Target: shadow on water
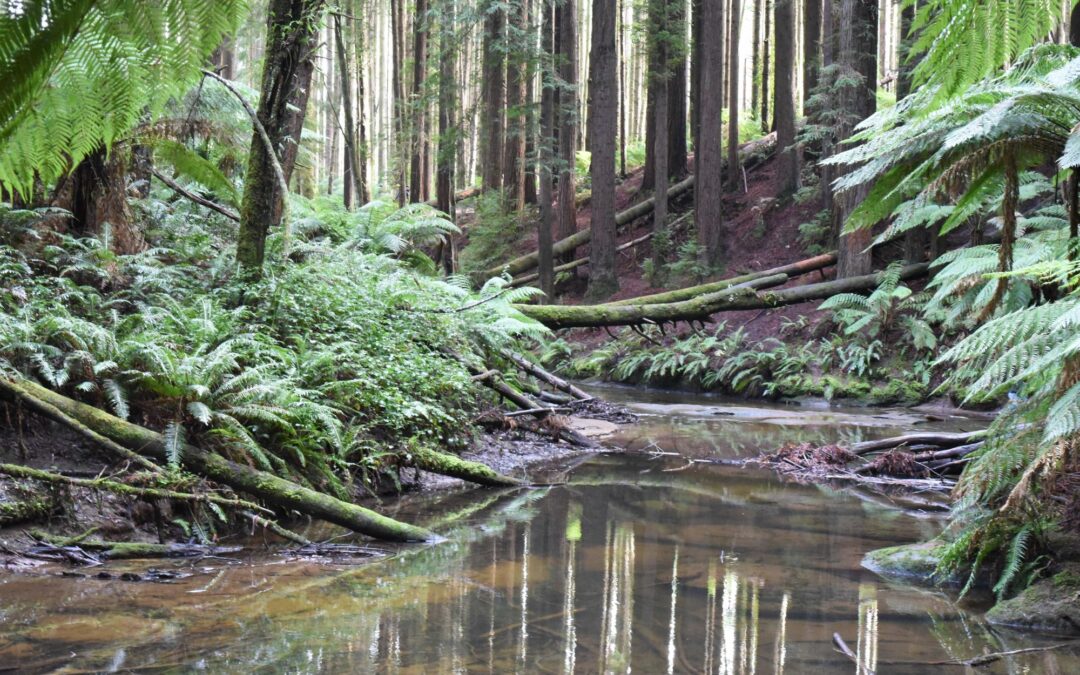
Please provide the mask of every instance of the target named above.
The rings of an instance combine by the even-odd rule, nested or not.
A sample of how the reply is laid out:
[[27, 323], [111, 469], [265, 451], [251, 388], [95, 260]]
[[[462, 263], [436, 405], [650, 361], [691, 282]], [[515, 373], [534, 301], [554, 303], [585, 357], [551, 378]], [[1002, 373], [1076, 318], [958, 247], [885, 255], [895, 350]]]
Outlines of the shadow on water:
[[[466, 491], [403, 499], [396, 516], [430, 523], [449, 539], [436, 546], [400, 549], [383, 560], [350, 568], [266, 556], [231, 565], [216, 561], [175, 564], [193, 575], [168, 585], [45, 576], [0, 576], [0, 665], [29, 671], [130, 669], [293, 672], [500, 673], [638, 672], [651, 673], [963, 672], [964, 668], [929, 666], [925, 663], [1041, 644], [1038, 640], [991, 631], [976, 611], [958, 607], [942, 594], [891, 585], [858, 566], [866, 550], [932, 536], [942, 527], [939, 518], [919, 518], [824, 487], [783, 483], [768, 473], [717, 465], [687, 464], [681, 456], [597, 455], [567, 471], [564, 485], [526, 491]], [[772, 423], [750, 409], [717, 419], [678, 407], [655, 413], [622, 434], [622, 441], [639, 447], [676, 445], [683, 456], [732, 456], [756, 452], [811, 433], [832, 442], [845, 435], [888, 434], [906, 427], [904, 420], [860, 425]], [[1010, 657], [978, 672], [1025, 673], [1079, 672], [1080, 660], [1066, 651]], [[856, 655], [857, 664], [832, 648], [832, 633], [842, 634]]]

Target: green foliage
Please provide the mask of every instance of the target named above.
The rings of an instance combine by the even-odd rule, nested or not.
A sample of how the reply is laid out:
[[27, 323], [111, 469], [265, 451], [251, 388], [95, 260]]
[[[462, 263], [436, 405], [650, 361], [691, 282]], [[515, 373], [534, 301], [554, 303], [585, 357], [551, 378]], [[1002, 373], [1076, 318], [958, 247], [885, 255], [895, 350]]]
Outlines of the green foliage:
[[49, 183], [92, 152], [108, 146], [132, 129], [143, 115], [158, 116], [171, 98], [181, 95], [196, 78], [208, 54], [232, 31], [245, 3], [240, 0], [176, 0], [166, 3], [149, 3], [132, 0], [44, 0], [0, 13], [0, 79], [5, 85], [0, 95], [0, 185], [27, 194], [36, 179]]
[[525, 234], [520, 215], [508, 211], [504, 196], [498, 192], [488, 192], [477, 197], [475, 221], [468, 227], [468, 245], [461, 251], [460, 262], [462, 271], [467, 273], [485, 270], [512, 258]]
[[922, 298], [900, 283], [901, 264], [893, 264], [886, 271], [879, 287], [868, 296], [846, 293], [832, 296], [819, 306], [818, 310], [830, 310], [834, 312], [834, 321], [843, 328], [846, 335], [862, 335], [872, 341], [895, 328], [899, 322], [903, 325], [904, 335], [917, 350], [933, 351], [937, 344], [937, 337], [927, 322], [911, 312], [920, 307]]

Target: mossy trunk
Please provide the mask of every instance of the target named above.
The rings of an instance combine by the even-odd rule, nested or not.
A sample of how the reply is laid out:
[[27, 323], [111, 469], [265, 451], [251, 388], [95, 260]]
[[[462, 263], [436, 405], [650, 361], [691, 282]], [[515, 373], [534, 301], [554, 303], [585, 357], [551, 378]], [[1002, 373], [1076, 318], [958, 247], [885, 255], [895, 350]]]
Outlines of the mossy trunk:
[[[748, 285], [738, 286], [682, 301], [662, 304], [555, 306], [514, 305], [517, 310], [553, 329], [673, 323], [679, 321], [709, 321], [712, 315], [721, 312], [772, 308], [825, 299], [840, 293], [868, 292], [880, 285], [883, 274], [878, 273], [761, 293], [757, 293]], [[900, 278], [908, 280], [926, 275], [930, 266], [924, 263], [903, 268]], [[770, 277], [749, 284], [773, 283]]]
[[[223, 458], [190, 445], [185, 445], [181, 457], [182, 465], [189, 471], [253, 496], [277, 508], [295, 511], [336, 524], [375, 538], [394, 541], [427, 541], [436, 537], [428, 531], [381, 515], [363, 507], [343, 501], [270, 474]], [[12, 383], [0, 379], [0, 390], [6, 390], [9, 397], [17, 391], [45, 401], [96, 432], [135, 452], [165, 462], [168, 455], [165, 442], [160, 434], [117, 418], [99, 409], [73, 400], [31, 382]]]
[[410, 462], [413, 466], [436, 474], [448, 476], [485, 486], [494, 487], [512, 487], [523, 485], [520, 481], [498, 473], [484, 464], [463, 459], [453, 455], [436, 451], [427, 448], [418, 447], [409, 449]]
[[46, 518], [56, 509], [56, 501], [48, 494], [0, 503], [0, 527], [39, 520]]

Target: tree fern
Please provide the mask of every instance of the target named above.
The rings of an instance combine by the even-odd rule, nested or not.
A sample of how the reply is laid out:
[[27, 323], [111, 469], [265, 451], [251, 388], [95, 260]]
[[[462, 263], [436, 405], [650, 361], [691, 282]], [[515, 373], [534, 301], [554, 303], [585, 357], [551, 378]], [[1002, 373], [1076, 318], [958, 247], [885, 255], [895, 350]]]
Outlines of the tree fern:
[[0, 185], [23, 193], [30, 190], [36, 177], [50, 183], [97, 149], [106, 148], [134, 127], [145, 113], [156, 116], [170, 99], [179, 95], [195, 80], [207, 56], [234, 27], [244, 0], [40, 0], [0, 14], [0, 81], [6, 83], [0, 95]]

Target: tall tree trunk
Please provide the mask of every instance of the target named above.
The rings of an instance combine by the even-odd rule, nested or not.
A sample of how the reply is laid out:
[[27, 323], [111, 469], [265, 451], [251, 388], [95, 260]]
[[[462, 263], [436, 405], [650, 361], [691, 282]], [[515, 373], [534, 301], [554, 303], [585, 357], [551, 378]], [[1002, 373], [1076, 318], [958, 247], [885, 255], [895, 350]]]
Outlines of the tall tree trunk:
[[[666, 228], [668, 210], [669, 156], [669, 108], [670, 104], [669, 83], [670, 78], [668, 41], [670, 40], [668, 19], [670, 15], [669, 0], [650, 0], [650, 21], [656, 33], [655, 40], [654, 58], [650, 68], [650, 79], [655, 80], [654, 121], [654, 193], [653, 230], [659, 233]], [[664, 261], [663, 251], [658, 251], [654, 245], [653, 258], [654, 263], [658, 268]]]
[[360, 203], [367, 203], [370, 199], [368, 187], [367, 167], [368, 161], [367, 132], [365, 120], [365, 85], [363, 56], [365, 52], [364, 27], [357, 21], [349, 21], [354, 35], [355, 49], [354, 55], [357, 78], [357, 128], [356, 137], [357, 147], [355, 167], [358, 197]]
[[[282, 148], [280, 163], [287, 182], [295, 163], [313, 73], [317, 31], [324, 5], [323, 0], [271, 0], [268, 15], [265, 60], [257, 116], [275, 148]], [[237, 263], [251, 276], [259, 276], [265, 256], [265, 241], [270, 228], [280, 225], [283, 203], [287, 195], [281, 194], [270, 157], [260, 135], [255, 131], [252, 140], [241, 208], [237, 248]]]
[[[728, 188], [736, 192], [741, 182], [741, 165], [739, 157], [739, 79], [740, 61], [739, 57], [741, 13], [740, 0], [730, 0], [729, 27], [728, 79], [726, 83], [728, 90]], [[779, 59], [777, 67], [779, 76]]]
[[539, 189], [538, 200], [539, 204], [538, 235], [538, 271], [541, 291], [545, 294], [544, 301], [549, 302], [554, 299], [553, 272], [554, 263], [552, 250], [554, 217], [553, 198], [553, 154], [557, 89], [553, 87], [554, 77], [554, 57], [555, 9], [553, 0], [537, 0], [542, 13], [541, 30], [541, 51], [543, 72], [541, 98], [538, 174]]
[[772, 128], [769, 121], [770, 63], [770, 53], [772, 28], [771, 23], [773, 11], [773, 0], [764, 0], [764, 21], [762, 55], [762, 65], [760, 107], [760, 118], [762, 133], [769, 133]]
[[[841, 122], [839, 126], [838, 140], [844, 140], [850, 136], [855, 125], [873, 113], [876, 107], [877, 41], [878, 0], [841, 0], [840, 12], [836, 26], [839, 33], [838, 60], [846, 75], [845, 79], [853, 84], [840, 91]], [[834, 226], [839, 242], [838, 278], [866, 275], [873, 268], [869, 247], [872, 241], [872, 231], [868, 228], [842, 235], [846, 220], [867, 193], [867, 185], [836, 196], [834, 211]]]
[[656, 127], [655, 118], [655, 105], [657, 86], [655, 79], [651, 74], [654, 67], [655, 56], [650, 54], [646, 77], [646, 89], [645, 96], [646, 100], [645, 119], [645, 163], [640, 190], [655, 190], [655, 131]]
[[[900, 18], [899, 67], [898, 66], [896, 96], [898, 101], [911, 93], [912, 77], [912, 71], [916, 64], [907, 60], [914, 38], [909, 33], [915, 17], [915, 8], [912, 4], [901, 8]], [[906, 231], [904, 239], [904, 259], [909, 263], [918, 263], [927, 260], [931, 237], [929, 230], [925, 227], [919, 227]]]
[[[563, 240], [576, 232], [575, 159], [578, 121], [577, 90], [577, 0], [566, 0], [559, 10], [559, 46], [561, 50], [560, 77], [564, 85], [560, 95], [559, 115], [560, 119], [558, 131], [560, 168], [558, 184], [559, 238]], [[575, 250], [567, 252], [566, 261], [576, 259]]]
[[338, 15], [334, 15], [334, 41], [336, 45], [337, 61], [337, 68], [340, 81], [341, 103], [344, 114], [344, 165], [343, 178], [344, 184], [343, 201], [346, 209], [351, 210], [354, 205], [353, 195], [357, 185], [355, 163], [357, 155], [356, 150], [355, 131], [349, 62], [346, 53], [346, 44], [341, 24], [343, 19]]
[[[703, 40], [698, 107], [700, 111], [695, 150], [695, 223], [699, 242], [707, 265], [712, 269], [723, 263], [722, 236], [722, 176], [721, 121], [724, 93], [720, 84], [724, 65], [723, 42], [718, 39]], [[722, 34], [724, 25], [723, 0], [701, 0], [702, 29], [703, 35], [718, 36]]]
[[[753, 19], [754, 24], [752, 42], [752, 78], [749, 84], [751, 91], [751, 111], [754, 116], [759, 115], [760, 72], [761, 60], [762, 6], [763, 0], [752, 0], [754, 4]], [[807, 0], [808, 3], [816, 0]]]
[[[684, 177], [688, 171], [687, 138], [687, 81], [688, 77], [686, 51], [682, 46], [684, 42], [682, 38], [687, 32], [686, 0], [675, 0], [669, 3], [669, 25], [668, 32], [677, 37], [672, 39], [680, 46], [677, 51], [669, 48], [669, 59], [673, 61], [669, 66], [668, 92], [669, 96], [668, 119], [668, 147], [669, 151], [668, 168], [669, 182]], [[670, 58], [673, 53], [679, 54], [677, 59]]]
[[623, 5], [624, 0], [617, 0], [617, 33], [616, 38], [617, 42], [616, 57], [619, 76], [618, 96], [617, 94], [619, 121], [619, 176], [623, 179], [627, 178], [626, 157], [627, 133], [627, 105], [628, 95], [626, 79], [627, 63], [627, 57], [624, 51], [623, 31], [625, 30], [624, 22]]
[[[810, 97], [813, 89], [817, 87], [822, 58], [822, 0], [804, 0], [803, 45], [803, 98], [804, 104]], [[824, 0], [828, 3], [833, 0]]]
[[615, 270], [616, 227], [615, 216], [615, 150], [618, 107], [615, 88], [617, 67], [615, 45], [616, 0], [593, 0], [592, 39], [589, 80], [588, 133], [592, 158], [590, 167], [591, 187], [591, 229], [588, 298], [594, 301], [605, 299], [618, 290], [619, 285]]
[[499, 190], [502, 186], [502, 171], [505, 137], [505, 44], [505, 15], [501, 4], [493, 0], [486, 5], [484, 24], [485, 28], [483, 43], [483, 80], [484, 84], [482, 138], [484, 144], [482, 182], [484, 190]]
[[690, 79], [690, 132], [695, 153], [695, 174], [697, 170], [697, 163], [696, 156], [699, 143], [700, 123], [701, 73], [703, 50], [702, 16], [703, 12], [702, 0], [691, 0], [691, 56]]
[[529, 57], [524, 43], [528, 18], [528, 0], [516, 0], [507, 5], [507, 33], [508, 37], [506, 79], [506, 131], [503, 161], [503, 183], [509, 208], [515, 212], [521, 212], [524, 208], [525, 170], [525, 143], [526, 121], [524, 103], [528, 81], [527, 70]]
[[774, 0], [775, 12], [775, 52], [776, 56], [774, 108], [777, 132], [778, 167], [777, 172], [777, 188], [779, 196], [788, 196], [798, 188], [799, 176], [798, 152], [795, 147], [796, 137], [796, 113], [794, 83], [795, 71], [795, 4], [796, 0]]
[[1075, 5], [1071, 11], [1070, 15], [1069, 30], [1069, 43], [1074, 46], [1080, 47], [1080, 5]]
[[427, 136], [427, 111], [428, 105], [425, 88], [427, 72], [429, 23], [428, 16], [428, 0], [415, 0], [415, 17], [413, 29], [413, 89], [410, 108], [413, 132], [410, 136], [411, 155], [410, 159], [409, 198], [410, 202], [425, 202], [428, 198], [428, 185], [425, 179]]
[[391, 131], [393, 149], [391, 155], [397, 187], [397, 197], [399, 205], [404, 205], [406, 198], [405, 160], [401, 146], [402, 138], [404, 134], [403, 122], [406, 112], [404, 86], [402, 79], [404, 64], [404, 0], [390, 0], [391, 22], [392, 59], [391, 88], [393, 98]]
[[108, 251], [119, 254], [130, 254], [145, 250], [146, 242], [140, 230], [136, 225], [127, 203], [126, 181], [128, 168], [125, 153], [115, 152], [107, 154], [104, 149], [99, 149], [85, 157], [67, 177], [52, 204], [70, 212], [72, 230], [82, 236], [97, 236]]
[[[442, 16], [439, 24], [438, 141], [436, 178], [437, 208], [456, 221], [456, 205], [454, 201], [454, 181], [458, 136], [455, 118], [457, 102], [456, 65], [457, 41], [455, 33], [456, 0], [442, 0]], [[449, 274], [454, 273], [454, 251], [452, 235], [448, 235], [442, 251], [444, 270]]]

